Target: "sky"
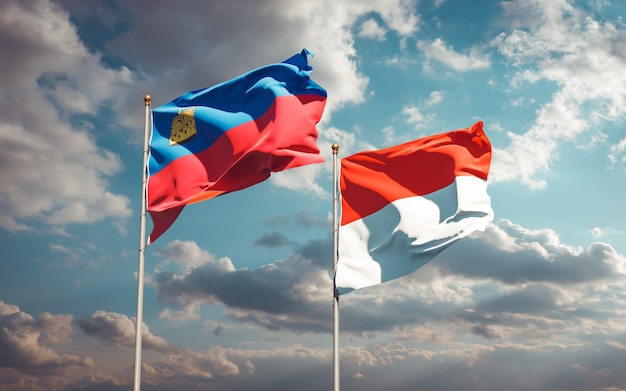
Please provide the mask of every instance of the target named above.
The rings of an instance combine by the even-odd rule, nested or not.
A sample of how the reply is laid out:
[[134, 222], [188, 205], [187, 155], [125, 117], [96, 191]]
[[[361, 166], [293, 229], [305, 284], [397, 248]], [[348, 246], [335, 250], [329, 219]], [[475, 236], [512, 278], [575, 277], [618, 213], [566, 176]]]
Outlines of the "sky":
[[618, 0], [377, 0], [241, 1], [3, 0], [0, 7], [0, 390], [128, 390], [132, 388], [136, 307], [145, 94], [150, 94], [155, 108], [185, 92], [223, 82], [255, 68], [285, 60], [305, 48], [314, 54], [312, 78], [329, 92], [317, 144], [326, 162], [281, 172], [253, 187], [187, 207], [171, 228], [146, 250], [141, 390], [321, 390], [332, 388], [332, 143], [339, 144], [339, 158], [367, 149], [387, 147], [436, 133], [467, 127], [481, 119], [494, 149], [488, 188], [495, 216], [485, 231], [459, 241], [412, 275], [340, 296], [340, 382], [342, 390], [589, 391], [626, 390], [626, 151], [626, 3]]

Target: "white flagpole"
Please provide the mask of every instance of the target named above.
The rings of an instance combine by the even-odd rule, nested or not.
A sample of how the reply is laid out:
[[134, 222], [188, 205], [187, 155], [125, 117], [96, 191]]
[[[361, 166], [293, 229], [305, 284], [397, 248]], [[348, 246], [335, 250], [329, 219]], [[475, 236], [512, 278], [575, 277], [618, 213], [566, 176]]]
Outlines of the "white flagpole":
[[338, 170], [337, 163], [337, 156], [339, 148], [338, 144], [332, 144], [333, 156], [333, 365], [334, 363], [333, 371], [334, 391], [340, 391], [339, 352], [339, 294], [335, 284], [335, 280], [334, 276], [336, 275], [338, 256], [338, 187], [337, 174]]
[[151, 130], [151, 96], [146, 94], [144, 98], [145, 104], [145, 119], [144, 134], [143, 157], [141, 200], [140, 227], [139, 256], [138, 254], [137, 297], [136, 324], [135, 355], [134, 366], [134, 391], [140, 391], [141, 373], [142, 330], [144, 277], [144, 262], [146, 243], [146, 190], [148, 177], [147, 168], [149, 141], [149, 137]]

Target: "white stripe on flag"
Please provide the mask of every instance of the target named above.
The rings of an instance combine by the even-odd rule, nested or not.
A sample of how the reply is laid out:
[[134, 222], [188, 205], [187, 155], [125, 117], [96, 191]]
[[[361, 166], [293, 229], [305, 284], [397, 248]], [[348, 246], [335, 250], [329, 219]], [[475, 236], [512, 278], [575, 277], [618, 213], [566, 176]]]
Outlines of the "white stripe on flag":
[[458, 176], [451, 185], [427, 195], [404, 198], [394, 201], [375, 213], [342, 226], [339, 230], [339, 255], [335, 282], [338, 288], [347, 288], [358, 289], [401, 277], [414, 271], [429, 261], [445, 248], [476, 230], [483, 231], [488, 223], [493, 219], [493, 212], [487, 192], [487, 182], [474, 176]]

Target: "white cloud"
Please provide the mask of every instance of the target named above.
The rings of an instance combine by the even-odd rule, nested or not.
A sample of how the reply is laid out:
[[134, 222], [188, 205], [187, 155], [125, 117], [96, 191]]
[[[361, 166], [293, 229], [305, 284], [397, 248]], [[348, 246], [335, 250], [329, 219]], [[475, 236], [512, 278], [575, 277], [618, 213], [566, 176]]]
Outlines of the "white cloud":
[[402, 113], [406, 116], [408, 117], [406, 122], [416, 124], [421, 122], [424, 121], [425, 117], [421, 112], [419, 108], [420, 107], [412, 106], [408, 106], [408, 105], [403, 107]]
[[427, 69], [431, 68], [430, 62], [434, 60], [442, 64], [459, 72], [466, 72], [471, 70], [488, 68], [490, 65], [490, 60], [485, 56], [478, 53], [473, 47], [468, 54], [460, 54], [454, 51], [454, 49], [448, 47], [442, 39], [438, 38], [431, 42], [421, 41], [417, 42], [417, 48], [424, 52], [427, 60], [425, 66]]
[[157, 266], [158, 269], [167, 264], [174, 263], [181, 265], [186, 270], [190, 270], [198, 266], [208, 263], [213, 263], [219, 266], [219, 268], [225, 271], [234, 271], [235, 269], [230, 259], [226, 257], [218, 259], [212, 254], [201, 248], [194, 241], [188, 241], [176, 240], [169, 243], [165, 248], [158, 250], [157, 254], [161, 257], [165, 259], [165, 263]]
[[608, 156], [609, 162], [611, 167], [619, 166], [621, 164], [626, 171], [626, 137], [623, 137], [618, 143], [611, 146], [610, 151]]
[[407, 116], [406, 122], [413, 125], [415, 129], [419, 129], [424, 128], [431, 124], [434, 118], [434, 114], [424, 114], [418, 106], [405, 105], [402, 110], [403, 115]]
[[[304, 192], [322, 198], [327, 198], [329, 194], [328, 190], [321, 186], [318, 180], [325, 172], [323, 165], [308, 165], [285, 171], [283, 171], [272, 174], [271, 180], [275, 185], [289, 189]], [[329, 159], [325, 159], [328, 163]]]
[[131, 83], [130, 72], [126, 69], [112, 70], [102, 65], [99, 56], [88, 52], [80, 40], [66, 13], [49, 1], [42, 0], [37, 2], [4, 2], [0, 9], [0, 34], [3, 38], [0, 43], [3, 53], [19, 52], [21, 56], [3, 56], [0, 78], [3, 88], [0, 103], [3, 109], [0, 115], [0, 181], [4, 184], [0, 189], [0, 209], [7, 212], [0, 221], [2, 227], [9, 230], [25, 230], [31, 221], [42, 221], [50, 224], [89, 223], [108, 217], [125, 218], [130, 215], [129, 200], [124, 196], [110, 192], [106, 178], [121, 171], [123, 167], [118, 157], [109, 151], [98, 147], [91, 133], [92, 128], [74, 124], [70, 118], [75, 114], [95, 113], [101, 106], [114, 97], [119, 88]]
[[438, 104], [442, 102], [445, 95], [445, 91], [432, 91], [429, 96], [429, 98], [426, 103], [426, 105], [431, 106], [437, 105]]
[[383, 27], [381, 27], [375, 19], [371, 18], [363, 22], [360, 27], [357, 36], [361, 37], [373, 39], [378, 41], [382, 41], [385, 39], [386, 31]]
[[[619, 120], [626, 112], [626, 58], [625, 54], [626, 31], [608, 22], [595, 20], [565, 0], [553, 1], [542, 0], [502, 3], [506, 12], [502, 22], [515, 28], [511, 33], [501, 33], [492, 43], [501, 54], [521, 69], [513, 79], [514, 85], [524, 82], [534, 83], [541, 80], [553, 82], [558, 88], [551, 100], [538, 110], [536, 120], [527, 132], [522, 135], [510, 135], [512, 142], [508, 147], [495, 153], [491, 179], [495, 181], [506, 180], [518, 180], [532, 188], [543, 188], [547, 182], [539, 176], [549, 171], [551, 165], [558, 157], [558, 147], [562, 142], [575, 141], [583, 134], [592, 130], [594, 125], [606, 121]], [[609, 158], [617, 162], [614, 154]]]
[[596, 239], [614, 235], [623, 234], [624, 232], [613, 227], [594, 227], [589, 230], [590, 235], [591, 234]]
[[50, 244], [49, 247], [51, 251], [59, 253], [66, 255], [65, 261], [63, 262], [65, 266], [70, 266], [74, 265], [78, 262], [85, 257], [85, 251], [82, 249], [71, 249], [63, 245], [57, 244]]

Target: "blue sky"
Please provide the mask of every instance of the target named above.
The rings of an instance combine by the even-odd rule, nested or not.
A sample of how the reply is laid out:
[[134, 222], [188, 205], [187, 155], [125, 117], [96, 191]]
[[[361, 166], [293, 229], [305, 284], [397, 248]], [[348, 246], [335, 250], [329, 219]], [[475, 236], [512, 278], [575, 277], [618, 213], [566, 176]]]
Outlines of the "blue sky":
[[147, 249], [142, 390], [328, 389], [332, 387], [332, 242], [331, 238], [332, 142], [340, 145], [339, 157], [366, 149], [387, 147], [434, 133], [467, 127], [481, 118], [494, 148], [489, 187], [496, 218], [484, 232], [458, 242], [411, 276], [342, 296], [340, 329], [341, 385], [344, 390], [597, 390], [626, 390], [626, 295], [626, 210], [623, 199], [626, 188], [626, 5], [621, 1], [525, 0], [505, 1], [411, 0], [226, 1], [6, 0], [0, 6], [0, 295], [0, 390], [128, 390], [132, 385], [144, 98], [150, 93], [154, 108], [189, 90], [216, 84], [263, 65], [281, 61], [305, 48], [314, 53], [312, 78], [327, 89], [329, 97], [319, 131], [319, 145], [326, 163], [285, 171], [252, 188], [187, 207], [169, 231]]

